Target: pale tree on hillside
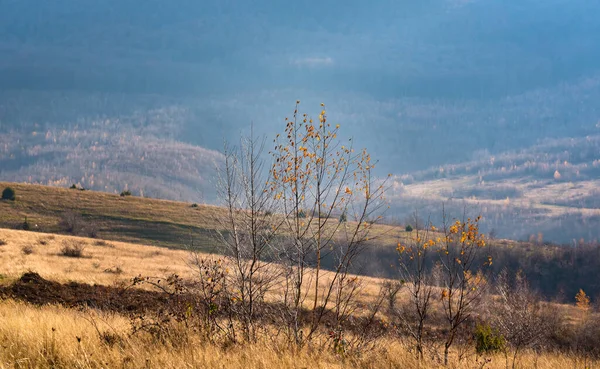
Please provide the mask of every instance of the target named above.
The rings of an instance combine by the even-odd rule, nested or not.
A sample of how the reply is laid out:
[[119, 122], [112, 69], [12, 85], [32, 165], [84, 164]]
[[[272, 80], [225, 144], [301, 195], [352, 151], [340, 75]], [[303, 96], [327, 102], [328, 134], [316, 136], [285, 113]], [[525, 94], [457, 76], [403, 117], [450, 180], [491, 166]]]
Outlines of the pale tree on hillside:
[[[298, 101], [292, 119], [286, 118], [285, 131], [274, 140], [273, 159], [269, 192], [273, 192], [277, 205], [277, 211], [284, 215], [284, 233], [288, 241], [279, 253], [282, 265], [286, 266], [283, 299], [285, 325], [289, 327], [288, 335], [293, 342], [300, 344], [311, 340], [328, 308], [333, 311], [335, 324], [340, 325], [348, 316], [360, 290], [358, 278], [349, 275], [361, 254], [375, 236], [372, 232], [375, 224], [381, 217], [387, 206], [384, 200], [387, 179], [380, 180], [374, 176], [375, 163], [365, 149], [355, 151], [351, 140], [343, 142], [338, 137], [340, 126], [329, 123], [324, 106], [315, 123], [307, 114], [298, 113]], [[310, 308], [312, 312], [307, 322], [303, 322], [301, 315], [304, 308]], [[324, 262], [328, 263], [328, 272], [323, 272]], [[345, 221], [340, 221], [342, 214]]]
[[[542, 345], [555, 322], [554, 318], [544, 309], [539, 296], [531, 290], [525, 277], [520, 273], [516, 274], [514, 283], [510, 283], [507, 271], [505, 270], [499, 274], [496, 284], [496, 292], [499, 298], [492, 304], [490, 314], [492, 325], [496, 327], [506, 340], [512, 349], [512, 368], [516, 367], [518, 354], [525, 348], [537, 348]], [[507, 367], [508, 365], [508, 351], [507, 353]]]
[[224, 164], [218, 171], [218, 184], [217, 189], [219, 198], [226, 211], [216, 217], [221, 229], [217, 232], [218, 244], [226, 258], [228, 272], [227, 276], [231, 297], [236, 303], [230, 306], [240, 321], [244, 340], [254, 341], [257, 337], [257, 329], [262, 326], [256, 323], [260, 310], [265, 308], [264, 299], [266, 294], [278, 280], [281, 269], [274, 264], [273, 244], [277, 237], [283, 218], [275, 214], [274, 199], [269, 187], [269, 172], [262, 157], [264, 150], [264, 139], [256, 139], [252, 133], [250, 137], [243, 137], [238, 148], [232, 148], [226, 144], [224, 150]]

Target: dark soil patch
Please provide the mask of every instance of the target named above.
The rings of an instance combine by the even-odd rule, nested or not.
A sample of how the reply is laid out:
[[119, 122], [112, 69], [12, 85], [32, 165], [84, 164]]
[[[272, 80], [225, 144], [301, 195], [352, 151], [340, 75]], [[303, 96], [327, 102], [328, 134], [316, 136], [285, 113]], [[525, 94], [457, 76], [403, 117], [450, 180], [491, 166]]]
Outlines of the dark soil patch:
[[58, 304], [71, 308], [80, 307], [87, 307], [127, 314], [157, 311], [168, 303], [168, 295], [164, 293], [133, 288], [123, 288], [72, 282], [64, 284], [43, 279], [38, 273], [30, 272], [25, 274], [11, 285], [4, 287], [0, 287], [0, 297], [24, 301], [35, 305]]
[[[26, 302], [37, 306], [58, 304], [68, 308], [91, 308], [118, 313], [132, 317], [148, 314], [162, 316], [169, 316], [177, 319], [178, 314], [187, 312], [189, 307], [199, 303], [199, 301], [189, 294], [172, 295], [162, 291], [143, 290], [135, 287], [118, 287], [95, 285], [73, 282], [63, 284], [45, 279], [35, 272], [29, 272], [9, 286], [0, 287], [0, 298], [9, 298]], [[263, 305], [257, 313], [257, 318], [265, 323], [275, 323], [272, 311], [278, 311], [281, 307], [276, 304]], [[361, 326], [367, 323], [364, 318], [351, 318], [344, 324], [344, 328], [350, 331], [363, 332]], [[335, 325], [331, 311], [325, 311], [321, 324], [325, 329], [332, 329]], [[313, 313], [307, 310], [300, 310], [301, 319], [309, 324]], [[376, 320], [370, 324], [375, 331], [381, 331], [385, 330], [383, 322]]]

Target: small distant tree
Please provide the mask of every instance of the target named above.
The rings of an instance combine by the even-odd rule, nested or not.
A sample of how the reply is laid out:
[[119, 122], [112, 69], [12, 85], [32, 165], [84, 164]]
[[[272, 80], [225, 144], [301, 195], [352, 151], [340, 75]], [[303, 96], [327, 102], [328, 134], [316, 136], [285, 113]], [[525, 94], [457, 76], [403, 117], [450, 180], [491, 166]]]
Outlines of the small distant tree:
[[584, 290], [580, 289], [578, 293], [577, 293], [575, 297], [576, 303], [577, 308], [581, 311], [585, 313], [589, 312], [590, 306], [590, 299], [587, 295]]
[[407, 225], [405, 228], [405, 231], [410, 233], [411, 231], [412, 233], [413, 229], [411, 225]]
[[388, 308], [391, 313], [395, 313], [396, 302], [398, 294], [401, 290], [405, 282], [405, 281], [401, 280], [399, 281], [386, 281], [382, 284], [382, 288], [388, 301]]
[[10, 187], [8, 187], [4, 189], [2, 193], [2, 200], [15, 201], [16, 199], [16, 194], [15, 190]]
[[590, 312], [591, 308], [590, 299], [583, 289], [580, 289], [578, 293], [575, 296], [576, 307], [579, 312], [580, 318], [579, 322], [577, 325], [576, 330], [575, 349], [578, 351], [582, 351], [587, 353], [585, 349], [586, 343], [590, 342], [590, 338], [596, 338], [590, 334], [592, 329], [594, 325], [590, 324]]
[[422, 230], [428, 226], [427, 222], [422, 218], [419, 216], [418, 211], [415, 211], [405, 218], [404, 222], [407, 226], [410, 225], [412, 230], [417, 229]]
[[125, 190], [121, 192], [120, 195], [122, 197], [130, 196], [132, 195], [131, 191], [127, 190]]
[[63, 230], [65, 232], [72, 234], [78, 234], [83, 226], [83, 220], [80, 214], [74, 211], [70, 210], [65, 212], [61, 215], [61, 219], [59, 225]]
[[347, 222], [347, 217], [346, 212], [344, 212], [340, 215], [339, 220], [340, 221], [338, 222], [343, 223]]
[[21, 226], [22, 229], [26, 231], [30, 230], [31, 228], [29, 223], [27, 217], [25, 217], [24, 221]]

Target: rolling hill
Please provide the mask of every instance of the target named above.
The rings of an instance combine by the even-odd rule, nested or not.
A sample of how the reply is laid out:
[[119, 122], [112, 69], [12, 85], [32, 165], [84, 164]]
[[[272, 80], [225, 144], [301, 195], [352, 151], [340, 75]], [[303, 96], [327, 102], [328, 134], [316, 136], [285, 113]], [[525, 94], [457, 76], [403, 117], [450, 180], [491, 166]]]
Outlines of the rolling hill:
[[[17, 193], [17, 201], [0, 201], [0, 228], [22, 229], [26, 220], [30, 231], [89, 237], [93, 236], [104, 240], [187, 250], [191, 249], [209, 253], [222, 252], [217, 246], [216, 230], [220, 228], [219, 217], [223, 217], [223, 209], [212, 205], [188, 203], [131, 196], [121, 196], [101, 192], [36, 185], [0, 182], [0, 189], [10, 185]], [[600, 292], [600, 284], [594, 276], [598, 267], [600, 247], [597, 242], [577, 242], [572, 246], [559, 246], [547, 242], [537, 232], [532, 239], [520, 242], [488, 237], [489, 246], [484, 256], [493, 256], [493, 273], [499, 273], [505, 268], [515, 273], [520, 269], [526, 274], [532, 286], [548, 298], [557, 298], [574, 295], [580, 287], [593, 295]], [[380, 277], [393, 277], [397, 275], [397, 243], [414, 236], [397, 223], [376, 225], [365, 252], [353, 267], [356, 274]], [[433, 200], [429, 205], [432, 212], [440, 213], [440, 209]], [[502, 209], [507, 217], [516, 217], [509, 209]], [[482, 225], [486, 224], [489, 213], [484, 213]], [[469, 214], [475, 216], [477, 209], [471, 208]], [[323, 265], [326, 269], [330, 262], [325, 258]], [[435, 254], [430, 261], [435, 262]]]

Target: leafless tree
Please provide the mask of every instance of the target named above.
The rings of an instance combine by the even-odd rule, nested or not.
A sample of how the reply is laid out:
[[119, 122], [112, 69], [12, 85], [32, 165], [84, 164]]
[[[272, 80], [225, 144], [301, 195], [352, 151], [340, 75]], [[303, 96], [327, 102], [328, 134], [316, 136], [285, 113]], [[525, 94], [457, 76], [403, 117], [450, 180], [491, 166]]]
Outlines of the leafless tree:
[[282, 269], [274, 264], [273, 246], [283, 219], [282, 215], [275, 214], [274, 199], [269, 187], [268, 170], [265, 169], [262, 157], [264, 146], [264, 139], [257, 139], [252, 135], [241, 139], [239, 148], [232, 148], [225, 144], [224, 154], [225, 158], [223, 167], [218, 170], [218, 195], [226, 210], [225, 215], [216, 217], [221, 229], [217, 231], [218, 243], [222, 253], [227, 256], [227, 262], [232, 271], [228, 274], [229, 286], [237, 303], [232, 306], [241, 322], [244, 340], [255, 340], [257, 328], [256, 319], [258, 311], [263, 304], [265, 294], [277, 282], [278, 272]]
[[[542, 344], [550, 331], [554, 320], [543, 308], [540, 297], [530, 289], [526, 278], [519, 272], [515, 277], [514, 285], [510, 283], [507, 271], [505, 270], [499, 274], [496, 284], [496, 291], [499, 298], [492, 306], [491, 316], [492, 325], [496, 327], [505, 338], [512, 349], [512, 368], [515, 368], [518, 355], [524, 348], [537, 348]], [[508, 354], [507, 356], [507, 367], [508, 365]]]
[[[408, 293], [409, 303], [395, 313], [400, 319], [402, 326], [414, 340], [416, 352], [418, 359], [423, 359], [424, 331], [426, 321], [430, 312], [434, 292], [435, 288], [431, 270], [431, 265], [427, 265], [428, 256], [436, 244], [435, 236], [431, 231], [431, 227], [419, 226], [415, 223], [416, 231], [407, 242], [398, 243], [399, 263], [399, 272], [401, 280]], [[418, 215], [415, 211], [414, 219], [418, 219]]]
[[75, 211], [67, 210], [61, 216], [60, 220], [59, 225], [65, 232], [73, 234], [78, 234], [83, 226], [83, 220], [81, 214]]

